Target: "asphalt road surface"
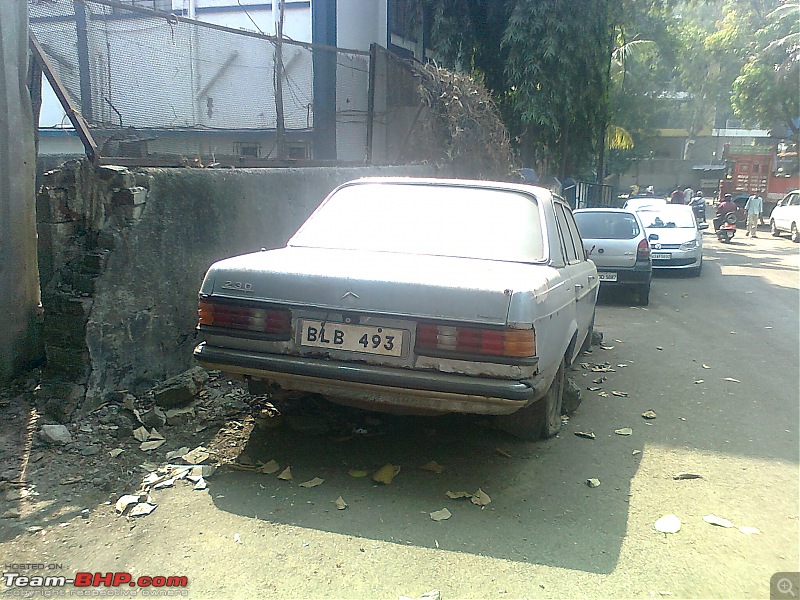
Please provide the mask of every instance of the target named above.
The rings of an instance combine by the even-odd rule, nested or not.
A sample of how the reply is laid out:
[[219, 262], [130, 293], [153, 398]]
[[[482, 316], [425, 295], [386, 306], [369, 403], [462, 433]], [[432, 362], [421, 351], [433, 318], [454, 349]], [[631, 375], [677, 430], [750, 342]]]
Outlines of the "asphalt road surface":
[[[158, 511], [133, 523], [113, 515], [113, 507], [94, 506], [90, 520], [75, 516], [66, 527], [54, 527], [44, 535], [23, 534], [3, 546], [4, 561], [56, 563], [64, 572], [129, 572], [138, 575], [187, 576], [189, 598], [415, 598], [436, 589], [443, 598], [769, 598], [773, 574], [800, 571], [798, 459], [800, 440], [798, 246], [783, 238], [747, 239], [741, 230], [733, 243], [722, 245], [707, 233], [703, 276], [659, 275], [654, 279], [650, 307], [634, 307], [625, 294], [601, 294], [596, 327], [605, 334], [604, 347], [595, 347], [570, 374], [583, 390], [584, 402], [555, 439], [537, 443], [520, 442], [473, 419], [377, 417], [355, 436], [344, 440], [288, 428], [254, 430], [244, 451], [254, 460], [290, 465], [294, 479], [223, 469], [212, 477], [203, 493], [186, 486], [157, 491]], [[390, 462], [401, 470], [388, 486], [347, 474], [352, 468], [372, 472]], [[800, 592], [795, 574], [773, 579], [774, 598], [792, 598]], [[657, 518], [676, 514], [682, 526], [677, 533], [660, 533], [653, 528]], [[480, 488], [492, 501], [484, 505], [447, 497], [446, 491], [475, 493]], [[703, 521], [710, 514], [731, 521], [734, 527], [721, 527]], [[429, 513], [447, 508], [451, 518], [435, 522]], [[445, 468], [441, 473], [418, 469], [431, 460]], [[325, 482], [309, 489], [298, 485], [317, 476]], [[695, 479], [674, 479], [680, 471], [703, 476]], [[609, 364], [611, 372], [592, 372], [597, 364]], [[349, 506], [338, 511], [334, 503], [340, 496]], [[576, 436], [574, 432], [593, 432], [595, 439]], [[145, 588], [116, 589], [143, 595]], [[648, 409], [656, 413], [654, 420], [641, 417]], [[588, 487], [588, 478], [599, 479], [599, 487]], [[614, 433], [630, 427], [630, 436]]]

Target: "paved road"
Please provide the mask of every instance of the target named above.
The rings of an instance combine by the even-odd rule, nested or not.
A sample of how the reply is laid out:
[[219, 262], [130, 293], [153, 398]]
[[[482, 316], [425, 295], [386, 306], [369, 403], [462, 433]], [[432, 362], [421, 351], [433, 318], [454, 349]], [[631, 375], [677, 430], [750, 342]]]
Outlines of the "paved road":
[[[189, 576], [191, 597], [368, 598], [415, 597], [436, 588], [444, 598], [630, 597], [643, 598], [767, 598], [772, 573], [799, 570], [798, 475], [799, 417], [798, 246], [766, 235], [763, 240], [738, 237], [727, 246], [706, 235], [705, 266], [700, 279], [666, 275], [655, 278], [649, 308], [632, 307], [624, 295], [603, 295], [596, 319], [608, 349], [595, 348], [585, 363], [609, 363], [613, 370], [601, 384], [591, 383], [603, 375], [580, 366], [571, 374], [584, 390], [584, 403], [556, 439], [534, 444], [519, 442], [470, 419], [382, 419], [366, 424], [368, 435], [344, 441], [287, 430], [255, 430], [245, 450], [253, 459], [292, 465], [294, 483], [251, 473], [224, 471], [212, 477], [208, 494], [185, 487], [159, 491], [159, 509], [133, 526], [98, 509], [90, 526], [49, 532], [48, 543], [30, 549], [30, 560], [60, 560], [66, 569]], [[350, 468], [376, 469], [387, 462], [402, 466], [390, 486], [347, 475]], [[446, 490], [474, 492], [480, 488], [492, 498], [486, 507], [446, 497]], [[677, 514], [683, 526], [677, 534], [657, 533], [652, 524], [665, 514]], [[725, 529], [703, 522], [709, 513], [731, 520], [737, 527]], [[417, 468], [433, 459], [447, 468], [441, 475]], [[428, 514], [446, 507], [453, 516], [437, 523]], [[326, 481], [316, 488], [302, 488], [297, 484], [317, 476]], [[700, 474], [703, 479], [673, 480], [680, 470]], [[332, 503], [340, 495], [350, 506], [341, 512]], [[760, 534], [743, 534], [737, 526], [758, 527]], [[575, 431], [594, 432], [594, 440], [574, 436]], [[615, 435], [615, 429], [631, 427], [631, 436]], [[586, 479], [599, 478], [601, 487], [588, 488]], [[657, 412], [654, 421], [641, 418], [645, 410]], [[17, 544], [15, 561], [29, 556]], [[595, 384], [608, 394], [585, 390]]]

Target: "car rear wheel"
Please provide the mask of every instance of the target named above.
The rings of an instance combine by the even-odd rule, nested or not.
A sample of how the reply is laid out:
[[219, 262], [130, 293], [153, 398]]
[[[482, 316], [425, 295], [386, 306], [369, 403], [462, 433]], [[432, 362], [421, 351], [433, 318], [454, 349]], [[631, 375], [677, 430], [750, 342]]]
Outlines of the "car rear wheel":
[[648, 283], [640, 285], [636, 290], [637, 297], [639, 305], [644, 306], [649, 305], [650, 285], [649, 281]]
[[553, 437], [560, 431], [564, 388], [565, 382], [565, 359], [562, 358], [561, 362], [554, 378], [545, 396], [536, 402], [510, 415], [504, 415], [496, 417], [496, 425], [501, 429], [523, 440], [532, 441]]
[[771, 235], [775, 237], [779, 237], [780, 236], [780, 232], [777, 228], [774, 220], [770, 220], [770, 231]]

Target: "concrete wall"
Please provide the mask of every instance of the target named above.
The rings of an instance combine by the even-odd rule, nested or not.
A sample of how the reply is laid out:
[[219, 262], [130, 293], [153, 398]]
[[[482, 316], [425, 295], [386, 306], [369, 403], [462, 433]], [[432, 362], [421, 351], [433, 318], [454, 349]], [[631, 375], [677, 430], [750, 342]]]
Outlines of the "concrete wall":
[[108, 394], [124, 388], [141, 394], [156, 383], [191, 366], [196, 320], [197, 292], [208, 265], [219, 259], [260, 249], [281, 247], [333, 188], [350, 179], [370, 175], [433, 175], [431, 167], [396, 167], [349, 169], [149, 169], [133, 172], [117, 167], [94, 168], [84, 162], [72, 162], [44, 176], [39, 201], [40, 257], [45, 266], [42, 272], [48, 368], [85, 386], [85, 400], [76, 407], [83, 414], [107, 399]]

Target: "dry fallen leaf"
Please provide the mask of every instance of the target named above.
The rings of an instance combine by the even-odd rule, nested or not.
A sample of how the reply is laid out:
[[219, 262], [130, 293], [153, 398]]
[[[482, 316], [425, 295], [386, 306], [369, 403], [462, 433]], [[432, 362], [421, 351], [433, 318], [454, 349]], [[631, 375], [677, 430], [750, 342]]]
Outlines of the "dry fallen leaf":
[[391, 483], [394, 478], [400, 471], [401, 466], [388, 463], [375, 472], [372, 477], [374, 481], [387, 485]]
[[440, 474], [446, 469], [435, 461], [431, 461], [419, 467], [419, 469], [429, 471]]
[[166, 439], [156, 430], [158, 429], [153, 428], [150, 432], [148, 438], [148, 440], [162, 440]]
[[133, 435], [136, 440], [142, 442], [147, 441], [149, 434], [148, 430], [143, 426], [142, 426], [133, 431]]
[[627, 392], [617, 391], [612, 391], [612, 393], [614, 396], [621, 397], [627, 397], [628, 395], [628, 393]]
[[703, 379], [699, 379], [699, 380], [694, 381], [694, 384], [700, 384], [704, 383], [704, 381]]
[[712, 368], [710, 366], [706, 364], [702, 364], [702, 368], [704, 369], [708, 369]]
[[579, 431], [574, 433], [576, 436], [588, 439], [595, 439], [595, 434], [591, 432], [585, 432]]
[[590, 478], [586, 480], [586, 484], [590, 487], [592, 488], [596, 488], [600, 486], [601, 484], [600, 480], [596, 478]]
[[487, 505], [491, 502], [491, 498], [484, 492], [479, 488], [472, 496], [470, 499], [472, 503], [481, 506]]
[[609, 394], [607, 392], [601, 391], [597, 393], [599, 394], [598, 395], [602, 397], [609, 397]]
[[735, 525], [730, 521], [712, 514], [710, 514], [703, 517], [703, 520], [707, 523], [725, 528], [731, 528]]
[[190, 464], [199, 464], [203, 462], [209, 458], [210, 454], [205, 447], [199, 446], [187, 453], [181, 457], [184, 461]]
[[120, 455], [124, 450], [119, 448], [109, 451], [109, 455], [113, 458]]
[[614, 431], [615, 434], [622, 436], [628, 436], [632, 435], [632, 429], [630, 428], [622, 428]]
[[723, 377], [723, 381], [735, 382], [736, 383], [741, 383], [740, 380], [733, 378], [729, 377], [725, 377], [724, 379]]
[[436, 511], [430, 513], [430, 518], [435, 521], [440, 521], [449, 519], [452, 516], [450, 512], [447, 508], [443, 508], [443, 509]]
[[448, 490], [446, 493], [447, 496], [452, 499], [471, 498], [473, 494], [463, 491], [453, 492]]
[[699, 474], [690, 473], [682, 471], [673, 476], [673, 480], [679, 480], [700, 479], [704, 477]]
[[335, 506], [338, 510], [342, 510], [347, 509], [348, 505], [340, 495], [334, 502]]
[[275, 460], [271, 460], [256, 469], [256, 472], [264, 474], [272, 474], [278, 471], [280, 468], [279, 464]]
[[589, 391], [600, 391], [602, 388], [595, 386], [590, 386], [586, 388]]
[[655, 522], [654, 527], [657, 531], [664, 533], [677, 533], [681, 527], [680, 519], [675, 514], [669, 514], [660, 518]]
[[496, 448], [494, 453], [505, 458], [512, 458], [512, 457], [511, 453], [507, 450], [502, 448]]
[[300, 487], [309, 488], [316, 487], [324, 483], [324, 479], [318, 477], [314, 477], [314, 478], [308, 481], [299, 484]]
[[289, 466], [287, 466], [277, 477], [282, 480], [291, 481], [293, 477]]
[[201, 476], [196, 482], [193, 489], [196, 490], [204, 490], [208, 487], [207, 486], [205, 479]]
[[370, 473], [366, 470], [356, 469], [349, 469], [348, 474], [352, 477], [357, 478], [361, 478], [365, 477]]
[[634, 456], [641, 454], [641, 450], [633, 450], [632, 453], [633, 457]]
[[652, 410], [648, 410], [643, 413], [642, 412], [642, 417], [646, 419], [654, 419], [657, 417], [656, 413]]
[[739, 531], [746, 534], [760, 534], [761, 532], [758, 528], [746, 526], [742, 526], [738, 527]]

